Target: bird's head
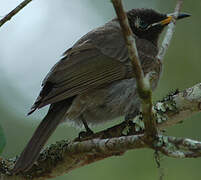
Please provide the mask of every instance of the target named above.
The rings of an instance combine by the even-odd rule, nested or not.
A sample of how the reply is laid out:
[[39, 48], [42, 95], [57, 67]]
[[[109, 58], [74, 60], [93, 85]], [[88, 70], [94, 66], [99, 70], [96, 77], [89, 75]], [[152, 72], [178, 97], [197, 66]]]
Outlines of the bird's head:
[[[160, 34], [164, 28], [166, 26], [172, 21], [173, 15], [174, 14], [162, 14], [155, 11], [151, 9], [131, 9], [127, 14], [129, 22], [130, 25], [133, 32], [137, 37], [148, 40], [155, 44], [157, 44], [158, 39]], [[181, 19], [187, 17], [191, 16], [190, 15], [186, 13], [180, 13], [177, 19]]]

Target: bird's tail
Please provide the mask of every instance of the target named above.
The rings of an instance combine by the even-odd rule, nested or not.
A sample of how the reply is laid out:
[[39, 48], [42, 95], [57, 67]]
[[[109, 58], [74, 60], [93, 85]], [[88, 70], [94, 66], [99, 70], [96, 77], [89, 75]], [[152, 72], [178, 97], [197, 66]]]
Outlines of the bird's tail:
[[34, 133], [34, 134], [25, 148], [21, 154], [15, 165], [13, 169], [13, 173], [16, 173], [22, 171], [26, 171], [30, 169], [39, 156], [41, 150], [45, 144], [48, 139], [54, 131], [60, 122], [64, 119], [65, 115], [65, 114], [71, 103], [70, 104], [68, 100], [66, 100], [51, 105], [49, 110], [47, 114], [38, 127]]

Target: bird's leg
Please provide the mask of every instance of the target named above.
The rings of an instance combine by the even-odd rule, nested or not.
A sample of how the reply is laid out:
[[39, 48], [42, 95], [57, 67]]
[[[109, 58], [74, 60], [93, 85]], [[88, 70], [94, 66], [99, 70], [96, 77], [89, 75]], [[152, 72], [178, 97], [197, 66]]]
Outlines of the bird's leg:
[[93, 134], [93, 132], [89, 127], [85, 119], [82, 118], [82, 121], [86, 130], [87, 133], [89, 134]]
[[84, 126], [86, 130], [87, 131], [81, 131], [79, 134], [79, 138], [83, 138], [91, 136], [91, 135], [95, 133], [89, 128], [89, 127], [86, 121], [83, 117], [81, 117], [81, 121], [82, 121]]

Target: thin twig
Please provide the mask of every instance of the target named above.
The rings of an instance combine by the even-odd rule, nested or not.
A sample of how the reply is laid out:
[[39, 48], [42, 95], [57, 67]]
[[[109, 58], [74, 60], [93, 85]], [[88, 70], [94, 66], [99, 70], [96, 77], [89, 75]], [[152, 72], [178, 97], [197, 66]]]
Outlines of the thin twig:
[[142, 102], [142, 112], [144, 120], [146, 133], [151, 140], [156, 136], [157, 132], [155, 120], [153, 116], [152, 107], [152, 91], [150, 87], [150, 83], [147, 76], [145, 79], [144, 74], [139, 59], [138, 52], [136, 47], [135, 36], [132, 31], [129, 24], [128, 19], [123, 7], [121, 0], [111, 0], [115, 9], [119, 22], [121, 26], [123, 35], [128, 49], [129, 57], [131, 61], [134, 74], [137, 84], [139, 97], [141, 98]]
[[0, 20], [0, 27], [5, 23], [8, 21], [22, 9], [29, 3], [33, 0], [24, 0], [24, 1], [17, 6], [17, 7], [10, 12], [3, 18]]
[[172, 22], [168, 25], [168, 27], [165, 37], [163, 41], [159, 52], [157, 56], [157, 60], [158, 59], [162, 62], [166, 53], [166, 52], [168, 48], [174, 32], [176, 25], [175, 27], [176, 23], [176, 20], [178, 16], [182, 6], [183, 2], [183, 0], [178, 0], [176, 5], [174, 13]]
[[[163, 62], [164, 57], [168, 48], [174, 32], [176, 25], [175, 27], [176, 23], [176, 20], [178, 16], [182, 6], [183, 2], [183, 0], [178, 0], [176, 5], [174, 13], [173, 20], [168, 26], [168, 28], [164, 39], [163, 40], [161, 47], [158, 53], [157, 58], [160, 62]], [[161, 176], [161, 179], [163, 179], [163, 176]]]
[[145, 89], [143, 80], [144, 78], [144, 74], [142, 70], [141, 63], [140, 63], [137, 49], [136, 45], [135, 38], [133, 38], [133, 33], [130, 27], [127, 16], [123, 8], [123, 4], [122, 4], [121, 0], [112, 0], [112, 2], [119, 20], [119, 22], [121, 26], [123, 35], [127, 45], [128, 49], [129, 56], [133, 66], [133, 70], [135, 74], [136, 80], [138, 84], [139, 88], [144, 89], [144, 87]]

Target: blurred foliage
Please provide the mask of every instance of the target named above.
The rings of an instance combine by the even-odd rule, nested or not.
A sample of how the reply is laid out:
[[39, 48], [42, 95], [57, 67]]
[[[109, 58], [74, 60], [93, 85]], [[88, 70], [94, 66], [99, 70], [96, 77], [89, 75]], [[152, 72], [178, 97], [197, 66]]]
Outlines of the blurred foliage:
[[[24, 115], [34, 99], [29, 99], [28, 97], [37, 96], [41, 80], [38, 76], [43, 77], [53, 64], [55, 63], [59, 53], [68, 48], [66, 42], [72, 42], [91, 29], [100, 25], [114, 17], [114, 11], [109, 0], [91, 0], [79, 1], [78, 7], [73, 7], [70, 1], [61, 0], [53, 1], [43, 0], [45, 1], [34, 1], [10, 22], [3, 27], [8, 36], [12, 36], [13, 32], [17, 32], [21, 40], [24, 38], [31, 43], [21, 47], [21, 41], [16, 43], [14, 38], [12, 43], [8, 44], [10, 48], [15, 42], [16, 53], [22, 57], [26, 56], [26, 61], [30, 61], [31, 67], [27, 67], [26, 72], [16, 71], [15, 77], [11, 72], [5, 72], [0, 63], [1, 74], [0, 79], [1, 84], [0, 88], [1, 92], [0, 97], [0, 112], [1, 116], [0, 120], [6, 136], [7, 144], [3, 154], [4, 157], [12, 157], [20, 153], [27, 142], [33, 133], [39, 122], [33, 119], [41, 119], [42, 115], [38, 118], [28, 117]], [[201, 1], [196, 0], [194, 1], [184, 1], [183, 11], [191, 13], [192, 17], [181, 21], [177, 23], [176, 31], [164, 60], [164, 67], [163, 74], [158, 87], [154, 94], [154, 102], [165, 96], [168, 92], [177, 88], [181, 90], [191, 86], [201, 81], [201, 62], [200, 64], [201, 56], [201, 23], [200, 19], [201, 15]], [[70, 173], [54, 179], [60, 180], [69, 179], [84, 179], [93, 180], [112, 179], [119, 180], [123, 179], [154, 180], [158, 179], [158, 174], [152, 150], [143, 149], [128, 152], [124, 155], [120, 157], [112, 157], [75, 170]], [[178, 179], [187, 180], [191, 179], [194, 180], [201, 179], [201, 158], [193, 159], [174, 159], [164, 157], [161, 164], [165, 169], [165, 180], [168, 179], [174, 180]], [[201, 140], [201, 135], [200, 131], [201, 123], [201, 113], [189, 118], [182, 124], [167, 129], [166, 134], [174, 136], [189, 137], [197, 140]], [[125, 7], [128, 9], [142, 7], [155, 9], [161, 12], [169, 13], [173, 11], [175, 6], [175, 0], [164, 1], [158, 0], [124, 0]], [[34, 16], [38, 14], [37, 9], [43, 7], [44, 13], [40, 18], [46, 17], [40, 25], [31, 26], [32, 21], [23, 22], [25, 27], [30, 27], [23, 32], [15, 30], [16, 25], [11, 24], [18, 21], [20, 16], [25, 16], [31, 19], [30, 11], [34, 11]], [[71, 139], [77, 135], [78, 131], [71, 127], [64, 125], [60, 125], [48, 143], [52, 143], [65, 138]], [[8, 51], [4, 50], [4, 44], [0, 41], [0, 59], [2, 60], [5, 55], [10, 55], [14, 62], [9, 65], [12, 70], [24, 66], [19, 59], [15, 59], [16, 54], [12, 50]], [[31, 37], [29, 30], [35, 28], [39, 28], [34, 31], [42, 29], [41, 36]], [[123, 119], [95, 128], [96, 131], [110, 126], [117, 123]], [[81, 25], [81, 21], [78, 15], [80, 12], [85, 18], [84, 23], [89, 26], [85, 27]], [[17, 80], [28, 89], [23, 90], [17, 87]], [[82, 6], [89, 7], [87, 11], [79, 12]], [[28, 77], [29, 81], [22, 80], [18, 77]], [[33, 61], [40, 58], [39, 65]], [[67, 14], [70, 10], [72, 15], [68, 18]], [[68, 31], [69, 27], [73, 31], [71, 35]], [[38, 73], [40, 69], [44, 71], [42, 75]], [[0, 32], [0, 40], [3, 38], [1, 29]], [[95, 12], [93, 16], [89, 15], [91, 11]], [[38, 84], [34, 83], [34, 78], [37, 79]], [[78, 34], [78, 30], [82, 30], [82, 33]], [[34, 93], [30, 90], [34, 88]], [[22, 111], [17, 110], [20, 107]], [[41, 25], [48, 26], [46, 28]], [[71, 26], [75, 26], [74, 30]], [[44, 43], [42, 47], [39, 45]], [[77, 0], [71, 2], [78, 2]]]
[[2, 153], [6, 144], [6, 137], [5, 137], [3, 128], [2, 128], [0, 124], [0, 155]]

